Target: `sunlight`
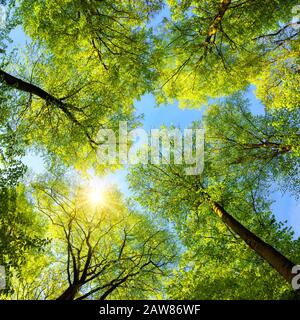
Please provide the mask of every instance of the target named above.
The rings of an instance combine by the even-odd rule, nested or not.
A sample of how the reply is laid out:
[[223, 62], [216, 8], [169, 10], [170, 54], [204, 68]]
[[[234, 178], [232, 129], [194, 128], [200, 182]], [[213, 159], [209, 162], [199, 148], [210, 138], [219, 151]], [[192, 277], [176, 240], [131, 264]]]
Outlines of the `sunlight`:
[[94, 205], [99, 205], [104, 204], [105, 200], [105, 198], [106, 184], [104, 180], [98, 179], [95, 178], [89, 182], [87, 190], [88, 194], [89, 201]]
[[103, 192], [102, 190], [96, 189], [92, 189], [90, 195], [89, 193], [89, 198], [92, 203], [94, 204], [98, 204], [102, 203], [104, 199]]

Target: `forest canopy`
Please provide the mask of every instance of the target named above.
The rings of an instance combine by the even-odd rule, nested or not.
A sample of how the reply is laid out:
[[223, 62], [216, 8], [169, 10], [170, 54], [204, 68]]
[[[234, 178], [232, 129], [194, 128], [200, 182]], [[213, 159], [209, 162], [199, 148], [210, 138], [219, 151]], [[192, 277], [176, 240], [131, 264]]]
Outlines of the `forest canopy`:
[[[0, 50], [0, 265], [5, 267], [6, 287], [0, 289], [0, 299], [13, 300], [198, 299], [299, 299], [300, 284], [293, 267], [300, 264], [299, 212], [292, 227], [278, 217], [273, 207], [282, 200], [278, 195], [274, 201], [274, 193], [287, 196], [290, 202], [298, 200], [300, 189], [300, 112], [299, 21], [295, 21], [296, 0], [197, 0], [153, 0], [121, 1], [101, 0], [8, 0], [1, 1]], [[148, 96], [155, 97], [155, 107], [163, 109], [175, 104], [179, 106], [165, 110], [163, 119], [155, 119], [156, 128], [138, 113], [137, 102]], [[166, 135], [158, 142], [157, 159], [143, 149], [138, 152], [132, 148], [141, 141], [147, 126]], [[137, 159], [142, 153], [145, 161], [132, 163], [101, 161], [99, 150], [104, 148], [124, 160], [124, 150], [129, 150]], [[193, 118], [183, 135], [179, 134], [186, 112], [198, 109], [201, 116]], [[203, 166], [198, 174], [187, 174], [186, 167], [200, 161]], [[162, 120], [169, 124], [170, 112], [180, 112], [178, 123], [160, 126]], [[196, 130], [204, 131], [202, 145], [204, 153], [198, 153]], [[110, 181], [111, 174], [126, 173], [126, 181]], [[131, 134], [128, 139], [119, 123], [125, 123]], [[43, 161], [41, 172], [34, 171], [38, 158]], [[168, 141], [172, 151], [164, 149], [164, 141]], [[287, 218], [290, 212], [281, 212], [281, 217]], [[104, 142], [101, 132], [111, 138]], [[170, 162], [163, 161], [166, 154]], [[185, 147], [188, 142], [195, 147]]]

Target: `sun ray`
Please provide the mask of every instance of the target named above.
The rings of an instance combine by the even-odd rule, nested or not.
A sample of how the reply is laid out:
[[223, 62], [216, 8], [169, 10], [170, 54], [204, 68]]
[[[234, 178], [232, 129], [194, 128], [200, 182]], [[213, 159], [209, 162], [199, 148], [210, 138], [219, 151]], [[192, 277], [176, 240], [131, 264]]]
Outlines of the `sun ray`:
[[87, 190], [88, 194], [88, 198], [92, 205], [103, 205], [105, 201], [106, 184], [104, 180], [93, 178], [95, 179], [93, 179], [89, 181]]

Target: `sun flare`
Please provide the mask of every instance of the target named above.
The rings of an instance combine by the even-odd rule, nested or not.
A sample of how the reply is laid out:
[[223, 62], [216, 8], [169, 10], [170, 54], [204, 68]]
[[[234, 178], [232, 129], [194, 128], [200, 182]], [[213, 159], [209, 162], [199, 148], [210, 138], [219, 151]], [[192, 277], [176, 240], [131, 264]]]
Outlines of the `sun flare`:
[[94, 205], [99, 205], [104, 203], [105, 201], [105, 190], [106, 190], [104, 182], [98, 179], [93, 179], [95, 180], [90, 181], [89, 184], [87, 192], [88, 192], [88, 197], [90, 202]]
[[97, 204], [102, 203], [104, 198], [102, 190], [94, 189], [93, 191], [92, 189], [89, 195], [89, 197], [90, 201], [94, 204]]

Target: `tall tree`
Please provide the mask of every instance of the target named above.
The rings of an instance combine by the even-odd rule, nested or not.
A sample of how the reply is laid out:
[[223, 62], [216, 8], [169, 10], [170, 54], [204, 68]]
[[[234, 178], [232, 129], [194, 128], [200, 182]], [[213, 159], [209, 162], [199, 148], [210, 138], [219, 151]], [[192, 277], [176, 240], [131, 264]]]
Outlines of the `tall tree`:
[[[37, 253], [44, 248], [47, 243], [43, 233], [43, 225], [37, 218], [33, 207], [27, 196], [24, 184], [22, 184], [27, 167], [21, 161], [25, 154], [24, 150], [25, 146], [23, 140], [20, 136], [13, 128], [13, 124], [10, 120], [6, 118], [6, 113], [1, 110], [0, 115], [0, 265], [4, 265], [6, 272], [7, 284], [5, 290], [1, 292], [5, 294], [13, 291], [12, 280], [12, 274], [20, 275], [21, 265], [25, 263], [27, 255]], [[6, 90], [2, 90], [0, 100], [1, 105], [8, 101], [9, 94]]]
[[[286, 80], [293, 77], [296, 84], [299, 80], [299, 74], [292, 69], [291, 65], [297, 65], [297, 49], [299, 45], [298, 34], [292, 23], [292, 8], [298, 3], [294, 1], [248, 1], [215, 0], [211, 1], [168, 1], [171, 13], [170, 18], [166, 19], [161, 38], [156, 44], [163, 54], [160, 72], [160, 85], [163, 89], [158, 95], [159, 100], [179, 99], [182, 106], [189, 107], [194, 107], [207, 102], [209, 99], [231, 94], [254, 82], [260, 87], [260, 96], [267, 96], [262, 87], [269, 87], [274, 93], [284, 91], [291, 85], [284, 82], [275, 84], [275, 88], [271, 87], [283, 75]], [[292, 95], [300, 97], [290, 89], [288, 90]], [[273, 70], [281, 70], [274, 74]]]
[[[268, 243], [268, 236], [258, 233], [251, 231], [251, 219], [259, 219], [259, 215], [255, 209], [255, 202], [264, 200], [262, 196], [266, 196], [267, 185], [263, 182], [267, 180], [266, 172], [257, 177], [256, 172], [249, 170], [249, 166], [232, 167], [230, 163], [226, 163], [228, 157], [222, 148], [224, 141], [220, 139], [220, 149], [215, 150], [217, 143], [207, 144], [205, 154], [205, 168], [202, 176], [185, 176], [184, 165], [167, 165], [161, 166], [153, 165], [133, 167], [129, 180], [139, 202], [153, 212], [160, 214], [175, 222], [181, 235], [184, 231], [183, 219], [188, 221], [195, 214], [199, 219], [199, 223], [206, 223], [208, 219], [200, 217], [207, 211], [212, 213], [222, 221], [227, 227], [276, 270], [290, 283], [293, 277], [292, 270], [294, 263]], [[222, 128], [219, 123], [218, 130], [222, 131], [224, 136], [229, 135], [230, 139], [237, 139], [237, 146], [232, 156], [239, 157], [239, 152], [244, 152], [243, 141], [251, 132], [241, 130], [241, 135], [232, 136], [231, 131], [232, 125], [229, 121], [223, 123], [230, 129]], [[207, 131], [208, 137], [214, 138], [213, 132]], [[215, 152], [221, 153], [218, 157], [214, 157]], [[264, 217], [261, 221], [268, 221], [268, 217]], [[285, 255], [292, 254], [286, 250]], [[241, 124], [247, 123], [247, 118]]]
[[151, 64], [152, 55], [151, 40], [146, 24], [150, 17], [162, 7], [161, 1], [146, 2], [142, 1], [124, 1], [117, 3], [110, 1], [59, 1], [55, 3], [48, 1], [25, 1], [20, 2], [15, 11], [15, 21], [20, 23], [31, 41], [25, 57], [7, 60], [6, 56], [2, 55], [3, 60], [0, 72], [1, 85], [15, 93], [5, 112], [16, 120], [18, 130], [28, 142], [43, 150], [58, 155], [68, 164], [75, 165], [77, 169], [84, 170], [92, 166], [97, 170], [103, 170], [105, 166], [97, 161], [95, 151], [100, 143], [97, 139], [97, 134], [100, 128], [117, 128], [120, 120], [128, 120], [128, 125], [133, 127], [136, 120], [133, 115], [133, 102], [147, 91], [151, 90], [155, 74]]
[[[39, 277], [32, 279], [24, 270], [24, 277], [16, 286], [20, 288], [19, 292], [30, 287], [35, 288], [28, 294], [27, 299], [47, 299], [70, 300], [118, 298], [146, 298], [158, 296], [162, 289], [162, 279], [166, 274], [174, 260], [176, 251], [174, 242], [170, 239], [170, 235], [160, 227], [155, 226], [147, 217], [127, 209], [121, 198], [120, 194], [113, 188], [108, 188], [102, 195], [102, 203], [91, 203], [88, 194], [90, 190], [82, 187], [72, 190], [56, 181], [55, 185], [37, 186], [37, 207], [40, 213], [45, 215], [49, 220], [48, 236], [52, 239], [51, 246], [52, 258], [47, 258], [47, 253], [39, 265], [48, 275], [52, 285], [47, 284], [47, 277]], [[59, 278], [55, 277], [56, 273], [60, 274]]]
[[[280, 242], [275, 241], [276, 237], [271, 222], [276, 220], [256, 209], [256, 203], [263, 200], [254, 193], [252, 193], [243, 186], [238, 187], [233, 184], [223, 182], [213, 183], [213, 178], [206, 178], [204, 183], [197, 177], [185, 176], [184, 171], [177, 167], [159, 166], [150, 165], [146, 167], [134, 168], [130, 177], [130, 181], [138, 202], [152, 212], [165, 217], [175, 224], [181, 238], [188, 239], [197, 233], [197, 237], [216, 237], [217, 246], [215, 250], [213, 243], [194, 241], [193, 245], [189, 244], [194, 252], [203, 252], [207, 254], [200, 261], [199, 269], [206, 260], [210, 261], [210, 255], [215, 251], [221, 251], [222, 255], [226, 255], [226, 250], [235, 250], [234, 246], [235, 238], [237, 238], [236, 245], [241, 247], [237, 249], [235, 257], [239, 261], [238, 252], [243, 246], [240, 241], [253, 250], [257, 255], [261, 257], [283, 276], [290, 285], [293, 277], [292, 270], [294, 264], [288, 257], [294, 257], [295, 261], [299, 258], [297, 254], [297, 244], [285, 247], [286, 236], [291, 240], [291, 235], [283, 235]], [[270, 270], [265, 264], [261, 272], [265, 274], [269, 274]], [[286, 256], [281, 253], [272, 246], [274, 241]], [[239, 273], [243, 271], [243, 264], [238, 264]], [[224, 223], [223, 228], [218, 227], [220, 220]], [[220, 230], [226, 234], [221, 240]], [[258, 261], [252, 257], [249, 261]], [[228, 237], [228, 243], [224, 240]], [[189, 228], [185, 229], [187, 223]], [[196, 260], [197, 254], [193, 256]], [[189, 269], [189, 264], [185, 267]], [[234, 253], [230, 251], [229, 255]]]

